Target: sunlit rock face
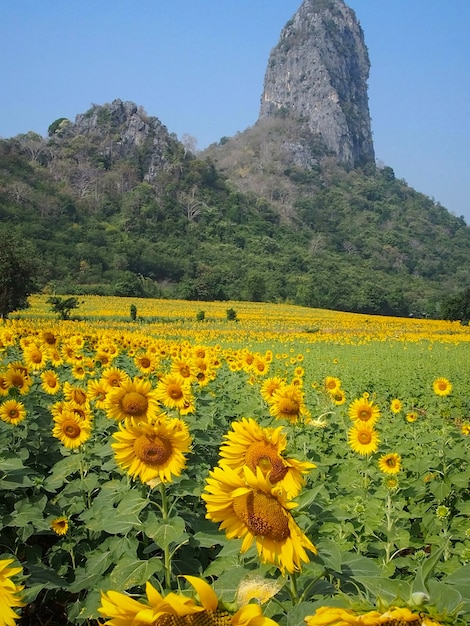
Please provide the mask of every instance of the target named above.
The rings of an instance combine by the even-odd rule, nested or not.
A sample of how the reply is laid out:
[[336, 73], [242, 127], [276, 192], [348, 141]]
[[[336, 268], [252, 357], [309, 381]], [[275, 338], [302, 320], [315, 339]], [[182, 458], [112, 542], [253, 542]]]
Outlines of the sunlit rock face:
[[327, 153], [337, 158], [338, 162], [354, 167], [375, 160], [368, 103], [367, 82], [370, 64], [362, 30], [354, 13], [342, 0], [305, 0], [283, 29], [278, 43], [271, 52], [265, 76], [259, 119], [287, 115], [297, 117], [308, 129]]

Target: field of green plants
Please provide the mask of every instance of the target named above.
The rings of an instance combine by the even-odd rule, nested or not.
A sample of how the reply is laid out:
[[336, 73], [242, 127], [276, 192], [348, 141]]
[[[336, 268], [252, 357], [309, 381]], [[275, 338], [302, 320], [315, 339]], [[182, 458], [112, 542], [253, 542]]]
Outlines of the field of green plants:
[[358, 315], [273, 304], [185, 302], [86, 297], [79, 304], [76, 321], [57, 321], [48, 309], [45, 297], [34, 297], [29, 308], [0, 324], [0, 514], [1, 518], [0, 589], [1, 626], [107, 623], [111, 626], [178, 625], [302, 626], [364, 624], [470, 624], [470, 329], [457, 323]]

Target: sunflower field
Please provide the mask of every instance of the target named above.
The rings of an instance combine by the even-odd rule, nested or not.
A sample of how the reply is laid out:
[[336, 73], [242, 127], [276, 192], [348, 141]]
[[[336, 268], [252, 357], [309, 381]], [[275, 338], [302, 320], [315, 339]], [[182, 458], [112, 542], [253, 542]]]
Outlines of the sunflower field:
[[462, 625], [470, 623], [470, 328], [455, 322], [360, 315], [277, 304], [151, 300], [88, 296], [80, 300], [76, 320], [57, 321], [44, 296], [33, 296], [29, 308], [0, 323], [0, 515], [2, 521], [0, 559], [0, 626], [61, 625], [158, 626], [237, 626]]

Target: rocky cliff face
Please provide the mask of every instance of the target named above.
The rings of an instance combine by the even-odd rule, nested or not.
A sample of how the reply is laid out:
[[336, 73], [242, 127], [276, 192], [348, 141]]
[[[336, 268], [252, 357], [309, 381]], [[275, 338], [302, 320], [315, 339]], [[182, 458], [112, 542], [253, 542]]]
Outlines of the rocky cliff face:
[[148, 116], [142, 108], [133, 103], [117, 99], [102, 106], [94, 105], [86, 113], [77, 115], [74, 123], [66, 128], [65, 137], [83, 137], [93, 140], [100, 153], [110, 164], [120, 159], [128, 159], [138, 162], [144, 180], [152, 180], [159, 169], [164, 169], [166, 165], [166, 156], [176, 142], [175, 138], [171, 137], [166, 127], [155, 117]]
[[353, 11], [341, 0], [304, 0], [298, 11], [282, 30], [279, 42], [271, 52], [265, 77], [259, 120], [277, 115], [292, 115], [308, 125], [310, 131], [339, 162], [349, 166], [354, 166], [374, 160], [374, 151], [371, 132], [367, 90], [367, 82], [370, 66], [362, 30]]

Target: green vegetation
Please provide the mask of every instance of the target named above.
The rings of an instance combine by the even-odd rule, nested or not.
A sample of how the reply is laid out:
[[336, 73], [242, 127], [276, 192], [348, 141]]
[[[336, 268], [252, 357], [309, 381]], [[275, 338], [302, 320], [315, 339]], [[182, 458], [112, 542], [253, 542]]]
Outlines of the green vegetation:
[[0, 231], [0, 315], [2, 319], [6, 319], [10, 312], [28, 307], [28, 296], [36, 290], [35, 280], [38, 269], [30, 243], [12, 235], [3, 227]]
[[[48, 293], [74, 295], [96, 294], [141, 297], [184, 298], [194, 300], [238, 300], [294, 303], [307, 306], [368, 313], [441, 317], [441, 301], [463, 291], [470, 283], [468, 261], [470, 230], [463, 219], [451, 215], [446, 209], [394, 177], [392, 168], [377, 169], [372, 164], [347, 172], [319, 150], [317, 160], [307, 166], [294, 165], [280, 148], [296, 134], [289, 118], [271, 120], [195, 156], [154, 120], [139, 112], [151, 131], [143, 143], [127, 149], [119, 139], [126, 132], [125, 121], [118, 124], [105, 108], [94, 106], [84, 117], [97, 123], [89, 132], [80, 134], [64, 117], [51, 124], [48, 140], [30, 133], [0, 142], [0, 219], [8, 228], [8, 232], [23, 241], [34, 241], [38, 287]], [[305, 136], [310, 154], [314, 154], [315, 138]]]

